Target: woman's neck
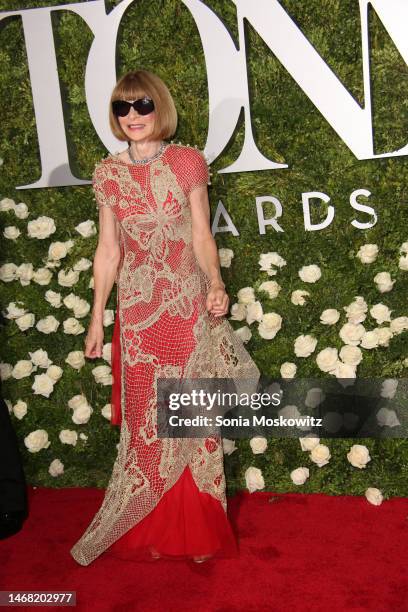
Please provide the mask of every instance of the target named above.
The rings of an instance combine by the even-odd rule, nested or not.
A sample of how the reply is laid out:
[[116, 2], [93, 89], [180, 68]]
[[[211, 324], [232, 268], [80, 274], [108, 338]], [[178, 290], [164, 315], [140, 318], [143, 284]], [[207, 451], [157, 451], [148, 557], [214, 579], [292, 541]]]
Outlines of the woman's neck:
[[150, 158], [158, 152], [162, 143], [162, 140], [150, 140], [148, 141], [142, 141], [138, 142], [134, 141], [130, 141], [130, 147], [131, 153], [134, 159], [139, 160]]

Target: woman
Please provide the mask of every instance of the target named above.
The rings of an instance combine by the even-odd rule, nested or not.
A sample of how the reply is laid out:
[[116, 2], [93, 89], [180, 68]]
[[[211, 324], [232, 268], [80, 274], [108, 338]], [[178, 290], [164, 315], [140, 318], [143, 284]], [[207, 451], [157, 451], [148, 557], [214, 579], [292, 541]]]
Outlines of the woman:
[[99, 211], [99, 240], [94, 259], [94, 300], [85, 353], [90, 358], [101, 357], [103, 342], [103, 312], [113, 285], [117, 281], [117, 312], [112, 348], [112, 368], [116, 390], [120, 379], [119, 411], [113, 394], [113, 421], [121, 424], [119, 450], [101, 507], [71, 553], [78, 563], [87, 565], [104, 552], [131, 559], [192, 558], [198, 563], [212, 556], [237, 556], [237, 546], [227, 515], [222, 443], [218, 435], [201, 438], [157, 438], [157, 378], [231, 377], [236, 381], [258, 377], [260, 372], [224, 316], [228, 310], [228, 298], [221, 276], [216, 244], [210, 230], [210, 211], [207, 192], [209, 172], [203, 155], [196, 148], [166, 142], [176, 131], [177, 115], [172, 97], [161, 79], [148, 71], [140, 70], [123, 75], [113, 90], [110, 103], [110, 125], [115, 136], [130, 145], [123, 152], [105, 157], [96, 165], [93, 176], [93, 186]]

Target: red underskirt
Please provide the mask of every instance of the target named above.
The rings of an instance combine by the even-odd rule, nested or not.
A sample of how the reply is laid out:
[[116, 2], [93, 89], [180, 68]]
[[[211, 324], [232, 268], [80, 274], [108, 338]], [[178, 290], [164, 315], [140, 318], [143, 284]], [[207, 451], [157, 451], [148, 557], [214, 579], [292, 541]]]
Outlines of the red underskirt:
[[192, 476], [191, 469], [187, 465], [180, 478], [170, 490], [165, 493], [156, 507], [149, 514], [111, 545], [105, 553], [127, 560], [152, 560], [151, 550], [159, 553], [162, 558], [183, 559], [199, 556], [230, 558], [238, 557], [238, 546], [229, 520], [220, 502], [209, 494], [199, 490]]

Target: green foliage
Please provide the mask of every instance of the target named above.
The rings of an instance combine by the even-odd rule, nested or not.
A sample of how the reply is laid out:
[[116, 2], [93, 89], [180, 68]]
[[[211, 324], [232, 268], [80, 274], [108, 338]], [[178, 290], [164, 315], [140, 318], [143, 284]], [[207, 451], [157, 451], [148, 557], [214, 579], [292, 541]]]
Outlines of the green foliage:
[[[288, 169], [236, 174], [216, 173], [239, 157], [245, 129], [242, 120], [226, 150], [212, 165], [211, 209], [222, 199], [240, 234], [217, 233], [217, 246], [234, 249], [232, 266], [222, 270], [232, 304], [240, 287], [259, 285], [270, 277], [258, 267], [259, 254], [276, 250], [288, 263], [274, 278], [283, 288], [276, 299], [271, 300], [263, 293], [256, 294], [265, 312], [276, 311], [284, 318], [282, 328], [273, 340], [263, 340], [252, 324], [252, 337], [247, 346], [264, 375], [277, 376], [282, 362], [295, 361], [299, 377], [322, 376], [313, 358], [295, 358], [292, 345], [298, 334], [314, 334], [319, 340], [314, 354], [328, 346], [340, 348], [339, 325], [345, 322], [343, 307], [361, 294], [370, 306], [381, 301], [391, 309], [393, 318], [407, 314], [407, 273], [398, 269], [399, 246], [408, 239], [408, 157], [358, 161], [274, 56], [250, 25], [245, 26], [253, 129], [259, 149], [271, 159], [288, 164]], [[83, 349], [84, 335], [70, 336], [62, 332], [62, 322], [73, 314], [64, 306], [55, 310], [43, 298], [48, 288], [66, 295], [72, 292], [92, 302], [91, 271], [81, 272], [78, 284], [66, 289], [57, 284], [57, 268], [49, 285], [2, 283], [1, 303], [2, 311], [12, 301], [21, 303], [39, 319], [53, 313], [61, 322], [58, 333], [46, 335], [33, 328], [21, 333], [14, 321], [6, 320], [1, 330], [2, 361], [13, 364], [41, 347], [64, 372], [49, 399], [32, 394], [33, 376], [17, 381], [11, 378], [3, 382], [3, 395], [13, 404], [20, 398], [28, 403], [28, 414], [20, 421], [14, 417], [30, 482], [52, 486], [88, 485], [105, 486], [115, 455], [119, 434], [99, 412], [110, 399], [110, 387], [97, 386], [90, 371], [104, 360], [89, 362], [78, 372], [64, 362], [68, 352]], [[61, 265], [68, 269], [83, 256], [92, 259], [97, 239], [80, 238], [74, 227], [87, 219], [98, 221], [91, 186], [18, 190], [14, 187], [34, 182], [42, 175], [23, 31], [19, 17], [0, 21], [0, 98], [2, 125], [0, 140], [0, 196], [27, 203], [30, 213], [29, 219], [17, 219], [12, 212], [0, 212], [2, 229], [12, 224], [22, 231], [17, 241], [3, 239], [1, 262], [32, 262], [35, 269], [44, 266], [50, 242], [72, 240], [76, 243]], [[124, 14], [118, 36], [117, 76], [136, 68], [152, 69], [166, 81], [174, 97], [179, 115], [179, 128], [175, 139], [204, 148], [208, 124], [207, 79], [200, 38], [190, 12], [180, 0], [140, 0], [131, 4]], [[253, 455], [248, 441], [239, 441], [239, 450], [226, 458], [227, 478], [232, 491], [245, 486], [244, 475], [247, 466], [261, 467], [268, 490], [283, 491], [299, 490], [288, 477], [291, 470], [301, 465], [310, 466], [311, 476], [301, 491], [362, 494], [367, 486], [378, 486], [386, 496], [407, 495], [408, 447], [406, 440], [364, 440], [373, 459], [363, 471], [352, 467], [345, 456], [354, 440], [326, 440], [333, 458], [321, 469], [312, 464], [296, 440], [271, 440], [264, 455]], [[52, 17], [72, 173], [89, 180], [95, 163], [107, 154], [89, 118], [84, 89], [85, 66], [93, 35], [79, 16], [67, 11], [56, 11]], [[297, 1], [282, 0], [282, 4], [361, 106], [364, 102], [358, 2], [354, 0]], [[406, 144], [408, 117], [408, 69], [375, 13], [370, 9], [371, 60], [376, 153], [394, 150]], [[407, 332], [392, 338], [389, 346], [366, 352], [357, 372], [359, 377], [407, 377]], [[327, 193], [335, 210], [334, 222], [323, 231], [304, 231], [301, 193], [315, 190]], [[282, 202], [281, 233], [268, 226], [265, 235], [259, 235], [254, 198], [271, 194]], [[364, 232], [351, 225], [353, 218], [366, 223], [368, 216], [350, 207], [349, 195], [358, 187], [370, 190], [369, 204], [377, 211], [378, 223]], [[74, 425], [66, 401], [77, 393], [83, 393], [95, 411], [87, 425]], [[53, 216], [58, 230], [44, 241], [27, 237], [27, 221], [41, 215]], [[238, 45], [235, 5], [227, 0], [205, 0], [208, 5], [221, 17]], [[51, 443], [48, 449], [32, 454], [24, 447], [23, 438], [36, 428], [46, 429]], [[322, 268], [322, 277], [315, 286], [303, 283], [297, 273], [302, 266], [314, 263]], [[364, 265], [355, 257], [360, 245], [376, 242], [380, 254], [374, 264]], [[392, 292], [380, 295], [373, 281], [375, 274], [388, 270], [396, 281]], [[72, 447], [61, 443], [58, 436], [61, 429], [74, 429], [89, 436]], [[336, 308], [343, 314], [337, 326], [322, 326], [318, 319], [325, 308]], [[306, 289], [311, 293], [305, 306], [294, 306], [289, 299], [294, 289]], [[58, 457], [65, 465], [65, 473], [57, 479], [50, 476], [47, 466]], [[20, 0], [0, 0], [0, 11], [20, 9]], [[58, 6], [64, 2], [32, 0], [29, 7]], [[325, 209], [313, 210], [313, 223], [325, 218]], [[105, 2], [108, 14], [120, 2]], [[111, 341], [112, 327], [106, 327], [105, 343]], [[116, 308], [114, 291], [106, 308]], [[86, 328], [90, 316], [80, 320]], [[235, 329], [243, 324], [231, 321]]]

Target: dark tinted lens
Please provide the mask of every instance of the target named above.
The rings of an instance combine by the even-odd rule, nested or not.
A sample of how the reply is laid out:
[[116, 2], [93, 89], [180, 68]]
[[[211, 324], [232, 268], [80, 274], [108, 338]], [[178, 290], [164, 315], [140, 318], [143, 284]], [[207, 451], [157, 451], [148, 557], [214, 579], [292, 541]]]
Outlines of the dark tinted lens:
[[145, 97], [145, 98], [140, 99], [135, 102], [134, 105], [135, 108], [140, 115], [146, 115], [151, 113], [154, 109], [154, 101], [149, 98]]
[[129, 102], [120, 100], [119, 100], [112, 102], [112, 109], [114, 114], [118, 116], [125, 116], [129, 113], [131, 105]]

